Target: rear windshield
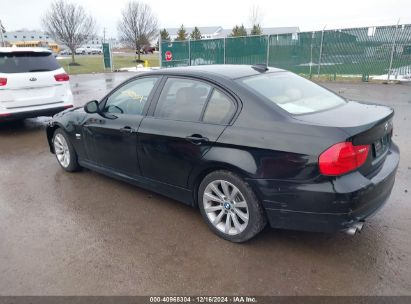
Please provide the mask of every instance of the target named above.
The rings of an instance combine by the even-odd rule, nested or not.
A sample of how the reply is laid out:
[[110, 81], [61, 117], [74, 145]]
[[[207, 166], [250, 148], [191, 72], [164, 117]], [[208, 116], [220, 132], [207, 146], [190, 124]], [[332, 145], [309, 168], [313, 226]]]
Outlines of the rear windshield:
[[303, 114], [320, 111], [335, 107], [345, 103], [344, 99], [333, 93], [312, 82], [294, 74], [285, 72], [263, 74], [244, 78], [237, 80], [256, 93], [261, 95], [268, 99], [286, 111], [292, 114]]
[[39, 72], [43, 72], [52, 71], [60, 68], [59, 64], [52, 53], [46, 52], [12, 52], [10, 53], [0, 53], [0, 73], [16, 73]]

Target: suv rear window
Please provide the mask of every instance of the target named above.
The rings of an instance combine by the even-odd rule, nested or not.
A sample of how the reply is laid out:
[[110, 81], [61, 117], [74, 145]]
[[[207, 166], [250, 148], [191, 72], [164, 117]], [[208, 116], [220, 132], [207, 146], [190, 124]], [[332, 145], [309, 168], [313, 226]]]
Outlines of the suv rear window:
[[56, 70], [60, 68], [60, 66], [52, 53], [46, 52], [4, 52], [0, 54], [0, 73], [17, 73], [40, 72], [44, 72]]

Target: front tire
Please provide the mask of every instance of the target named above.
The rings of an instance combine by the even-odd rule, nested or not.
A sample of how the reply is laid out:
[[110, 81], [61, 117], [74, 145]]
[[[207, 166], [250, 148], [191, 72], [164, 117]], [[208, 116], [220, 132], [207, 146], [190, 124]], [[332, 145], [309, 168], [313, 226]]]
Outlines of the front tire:
[[212, 231], [221, 237], [232, 242], [244, 242], [252, 238], [260, 232], [265, 226], [267, 222], [263, 209], [254, 192], [248, 184], [239, 176], [229, 171], [220, 170], [210, 173], [204, 178], [199, 187], [198, 196], [198, 203], [202, 216]]
[[80, 167], [77, 160], [77, 155], [66, 133], [61, 129], [59, 128], [55, 130], [52, 141], [55, 154], [58, 162], [63, 169], [69, 172], [79, 171]]

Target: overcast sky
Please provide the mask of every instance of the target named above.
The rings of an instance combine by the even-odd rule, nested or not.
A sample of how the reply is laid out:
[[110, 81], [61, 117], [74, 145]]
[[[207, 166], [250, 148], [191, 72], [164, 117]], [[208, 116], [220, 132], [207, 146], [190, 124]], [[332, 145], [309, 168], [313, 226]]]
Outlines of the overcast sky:
[[[249, 26], [251, 6], [257, 6], [262, 14], [262, 27], [299, 26], [301, 31], [322, 29], [326, 24], [328, 29], [363, 26], [395, 24], [400, 17], [402, 23], [411, 23], [411, 0], [310, 0], [294, 1], [272, 0], [251, 0], [247, 1], [233, 0], [150, 0], [145, 2], [150, 4], [157, 16], [161, 27], [179, 27], [182, 23], [186, 26], [221, 26], [225, 28], [231, 28], [236, 24], [243, 24]], [[0, 19], [8, 31], [23, 29], [41, 29], [41, 17], [48, 8], [52, 0], [0, 0]], [[92, 13], [97, 22], [100, 36], [105, 26], [109, 37], [117, 37], [116, 25], [122, 8], [129, 0], [73, 0], [74, 2], [81, 3], [88, 12]]]

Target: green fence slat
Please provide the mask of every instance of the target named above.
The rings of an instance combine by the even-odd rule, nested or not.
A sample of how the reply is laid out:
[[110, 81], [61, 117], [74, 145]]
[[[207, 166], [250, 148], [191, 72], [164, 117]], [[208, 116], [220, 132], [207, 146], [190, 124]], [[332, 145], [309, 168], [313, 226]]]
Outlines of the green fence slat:
[[219, 64], [224, 64], [224, 39], [209, 39], [207, 40], [201, 40], [191, 41], [190, 48], [190, 53], [191, 65], [196, 65]]
[[226, 38], [225, 63], [228, 64], [265, 64], [267, 61], [267, 36], [246, 36], [248, 37]]
[[[161, 50], [162, 54], [161, 55], [162, 67], [168, 67], [187, 66], [189, 63], [189, 41], [174, 41], [172, 42], [162, 42], [161, 46]], [[172, 54], [172, 59], [168, 61], [166, 58], [166, 53], [169, 52]]]
[[[269, 65], [309, 76], [322, 75], [358, 75], [366, 79], [371, 75], [386, 75], [389, 70], [392, 55], [392, 65], [390, 73], [394, 76], [411, 74], [411, 24], [402, 25], [355, 28], [296, 33], [290, 34], [237, 37], [205, 40], [162, 42], [161, 47], [162, 66], [167, 67], [193, 65], [218, 64], [248, 64], [267, 63], [267, 58]], [[166, 60], [166, 53], [172, 54], [171, 60]]]

